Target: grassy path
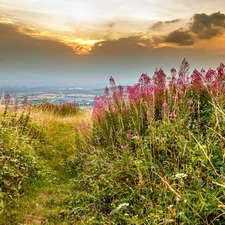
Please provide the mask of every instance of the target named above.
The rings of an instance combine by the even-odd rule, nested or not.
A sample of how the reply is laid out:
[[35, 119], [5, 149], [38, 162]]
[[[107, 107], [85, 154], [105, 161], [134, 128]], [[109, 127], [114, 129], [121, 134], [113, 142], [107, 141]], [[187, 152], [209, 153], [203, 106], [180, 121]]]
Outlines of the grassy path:
[[34, 121], [43, 125], [49, 140], [49, 144], [40, 144], [37, 149], [39, 159], [43, 161], [42, 179], [37, 179], [35, 182], [31, 181], [27, 188], [27, 193], [19, 199], [16, 200], [13, 208], [8, 215], [4, 224], [30, 224], [34, 225], [39, 224], [70, 224], [69, 222], [65, 222], [63, 216], [66, 205], [63, 201], [70, 196], [72, 189], [70, 177], [66, 171], [66, 160], [67, 158], [76, 154], [76, 136], [73, 128], [75, 124], [79, 124], [83, 121], [91, 120], [90, 119], [91, 112], [85, 112], [77, 116], [64, 118], [62, 118], [39, 113], [32, 115]]

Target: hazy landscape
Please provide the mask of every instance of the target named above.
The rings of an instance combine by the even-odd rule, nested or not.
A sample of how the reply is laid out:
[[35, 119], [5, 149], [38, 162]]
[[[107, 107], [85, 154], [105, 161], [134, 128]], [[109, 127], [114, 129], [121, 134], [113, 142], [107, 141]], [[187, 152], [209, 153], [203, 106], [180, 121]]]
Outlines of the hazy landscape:
[[0, 225], [156, 225], [216, 225], [225, 224], [225, 7], [224, 0], [199, 0], [194, 2], [187, 0], [126, 0], [75, 0], [29, 0], [0, 0]]
[[10, 85], [12, 86], [4, 85], [0, 85], [0, 92], [3, 98], [4, 94], [8, 92], [11, 96], [12, 98], [16, 99], [20, 102], [23, 103], [25, 98], [27, 103], [35, 104], [39, 103], [43, 101], [47, 101], [56, 104], [60, 104], [68, 102], [74, 102], [74, 101], [81, 106], [93, 106], [94, 102], [94, 97], [103, 93], [104, 92], [104, 88], [100, 89], [94, 89], [77, 87], [61, 86], [56, 86], [40, 85], [36, 86], [30, 85], [31, 86]]

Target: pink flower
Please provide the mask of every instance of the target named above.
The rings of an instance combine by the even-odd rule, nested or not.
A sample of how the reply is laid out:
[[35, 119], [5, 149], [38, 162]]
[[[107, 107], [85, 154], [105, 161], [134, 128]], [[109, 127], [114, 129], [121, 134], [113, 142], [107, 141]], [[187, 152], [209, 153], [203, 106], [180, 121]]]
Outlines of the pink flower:
[[172, 99], [176, 99], [175, 100], [179, 98], [177, 97], [179, 96], [176, 95], [172, 96]]
[[179, 92], [180, 95], [184, 95], [184, 92], [182, 91]]
[[166, 107], [164, 108], [168, 107], [168, 103], [166, 102], [165, 101], [162, 105], [162, 107]]
[[132, 135], [129, 131], [127, 134], [127, 139], [131, 139], [132, 137]]
[[192, 105], [193, 103], [192, 99], [191, 101], [190, 99], [188, 102], [188, 105]]
[[176, 113], [173, 111], [170, 115], [170, 117], [175, 118], [177, 117]]
[[123, 145], [122, 144], [121, 149], [126, 149], [127, 147]]

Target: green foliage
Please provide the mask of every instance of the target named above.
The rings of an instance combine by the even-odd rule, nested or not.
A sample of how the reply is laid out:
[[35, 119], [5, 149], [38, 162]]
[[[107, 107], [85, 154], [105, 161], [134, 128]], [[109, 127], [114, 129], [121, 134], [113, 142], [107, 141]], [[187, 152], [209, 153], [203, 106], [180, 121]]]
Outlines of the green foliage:
[[3, 212], [6, 203], [12, 201], [12, 199], [20, 197], [26, 191], [24, 188], [25, 183], [30, 179], [36, 179], [40, 174], [40, 169], [41, 167], [34, 151], [34, 148], [31, 144], [32, 141], [37, 140], [41, 135], [43, 138], [43, 134], [40, 128], [39, 128], [30, 121], [30, 116], [24, 112], [19, 116], [15, 113], [10, 113], [6, 109], [1, 119], [0, 134], [0, 183], [1, 191], [0, 189], [1, 203], [1, 212]]

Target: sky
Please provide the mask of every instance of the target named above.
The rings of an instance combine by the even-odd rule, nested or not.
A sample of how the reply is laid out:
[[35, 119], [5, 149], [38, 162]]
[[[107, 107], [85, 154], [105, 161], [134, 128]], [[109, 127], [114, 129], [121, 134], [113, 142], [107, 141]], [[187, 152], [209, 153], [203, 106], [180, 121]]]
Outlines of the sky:
[[152, 76], [157, 68], [162, 68], [168, 76], [172, 67], [177, 69], [184, 58], [189, 62], [191, 71], [195, 69], [216, 69], [221, 62], [225, 64], [225, 0], [219, 0], [122, 0], [4, 0], [0, 0], [0, 84], [19, 84], [36, 85], [40, 84], [67, 85], [74, 87], [104, 87], [109, 84], [109, 77], [113, 76], [117, 84], [128, 85], [135, 84], [142, 73]]

